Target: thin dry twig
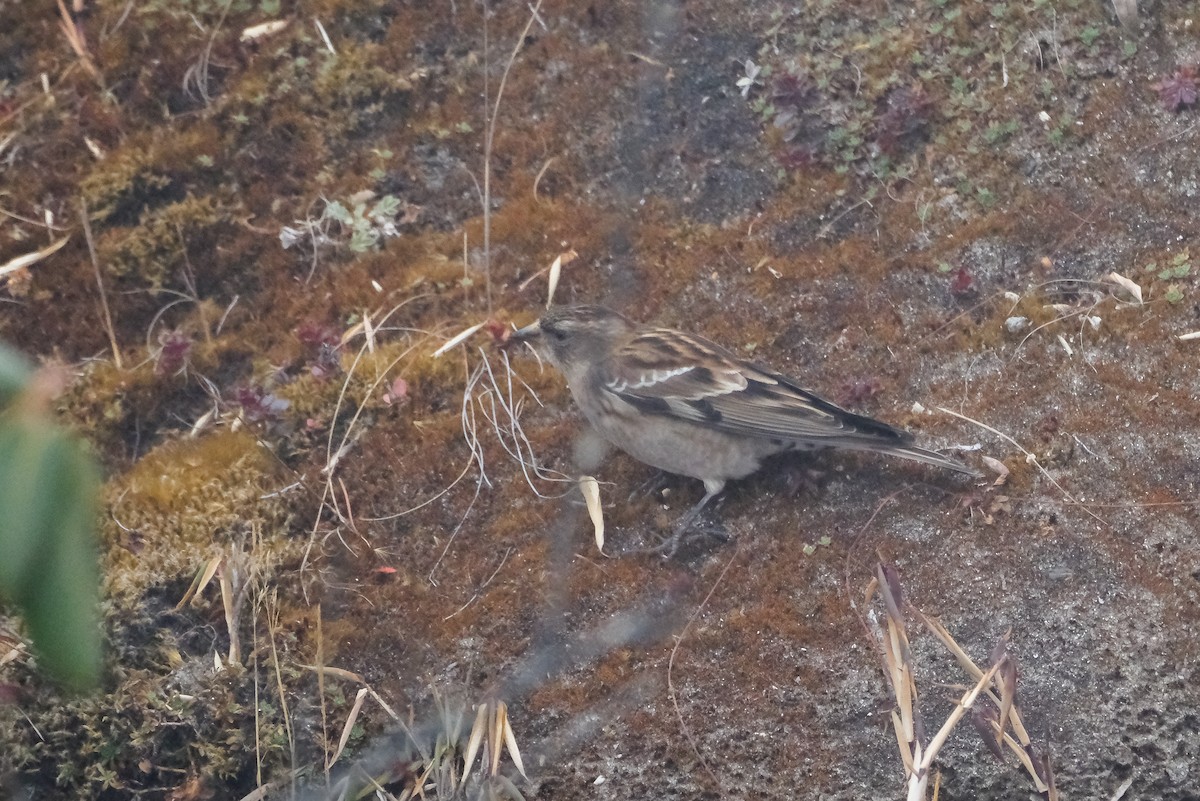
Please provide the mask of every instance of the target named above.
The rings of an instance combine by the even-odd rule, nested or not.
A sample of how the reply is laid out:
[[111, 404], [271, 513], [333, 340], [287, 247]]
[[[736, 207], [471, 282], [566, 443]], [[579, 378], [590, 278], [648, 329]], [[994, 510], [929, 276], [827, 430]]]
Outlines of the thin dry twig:
[[1032, 463], [1055, 488], [1059, 490], [1067, 501], [1078, 506], [1087, 514], [1106, 528], [1111, 528], [1110, 524], [1093, 512], [1058, 483], [1040, 463], [1034, 454], [1023, 447], [1016, 440], [991, 426], [982, 422], [943, 407], [934, 407], [939, 411], [973, 424], [1002, 438], [1025, 454], [1027, 462]]
[[509, 73], [533, 25], [537, 19], [543, 0], [538, 1], [516, 42], [503, 72], [498, 86], [494, 105], [489, 114], [486, 105], [488, 101], [488, 26], [489, 4], [485, 1], [483, 5], [484, 25], [484, 74], [485, 124], [483, 194], [485, 278], [487, 309], [490, 317], [493, 307], [492, 283], [490, 272], [491, 196], [491, 159], [500, 106]]
[[98, 69], [93, 61], [82, 29], [78, 22], [73, 18], [62, 0], [56, 0], [60, 14], [60, 29], [85, 70], [103, 89], [103, 81]]
[[193, 95], [192, 86], [205, 106], [211, 105], [211, 98], [209, 91], [210, 69], [212, 52], [215, 41], [232, 5], [233, 0], [227, 0], [216, 23], [213, 27], [205, 47], [199, 59], [186, 70], [182, 82], [182, 89], [189, 97]]
[[735, 545], [734, 551], [700, 604], [695, 608], [677, 637], [668, 661], [667, 672], [667, 684], [668, 694], [682, 732], [689, 743], [694, 753], [712, 779], [722, 790], [722, 796], [731, 797], [724, 790], [724, 784], [700, 749], [699, 743], [683, 716], [674, 683], [674, 666], [680, 648], [690, 628], [711, 599], [740, 554], [740, 542]]
[[[117, 343], [114, 327], [96, 251], [90, 223], [86, 199], [80, 197], [81, 219], [99, 293], [105, 328], [108, 335], [115, 365], [119, 371], [123, 366], [120, 350]], [[61, 6], [62, 0], [58, 0]]]

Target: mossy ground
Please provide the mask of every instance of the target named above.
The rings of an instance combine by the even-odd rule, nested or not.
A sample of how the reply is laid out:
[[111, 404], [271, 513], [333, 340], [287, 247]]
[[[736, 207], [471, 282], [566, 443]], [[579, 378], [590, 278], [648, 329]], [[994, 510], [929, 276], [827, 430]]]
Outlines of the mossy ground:
[[[101, 0], [78, 17], [95, 73], [72, 54], [53, 7], [0, 6], [0, 264], [70, 234], [64, 249], [0, 284], [0, 338], [77, 372], [61, 413], [90, 438], [108, 473], [102, 531], [111, 662], [102, 694], [63, 699], [21, 658], [0, 666], [0, 782], [34, 798], [239, 797], [295, 767], [315, 776], [335, 745], [356, 688], [327, 677], [323, 704], [313, 663], [358, 672], [394, 707], [424, 713], [435, 690], [456, 686], [473, 698], [509, 686], [518, 661], [651, 600], [699, 611], [665, 679], [674, 640], [625, 641], [585, 664], [568, 664], [511, 699], [514, 725], [543, 754], [526, 797], [561, 798], [831, 797], [897, 797], [903, 776], [885, 718], [890, 705], [855, 610], [877, 553], [899, 564], [909, 596], [939, 616], [980, 662], [1011, 626], [1031, 733], [1050, 747], [1068, 797], [1109, 797], [1132, 776], [1131, 798], [1192, 799], [1200, 753], [1196, 478], [1200, 465], [1195, 342], [1177, 336], [1200, 328], [1194, 256], [1200, 110], [1167, 111], [1152, 84], [1200, 58], [1199, 28], [1187, 3], [1152, 3], [1127, 27], [1100, 0], [810, 4], [545, 2], [507, 79], [493, 148], [491, 246], [485, 263], [481, 202], [484, 74], [493, 97], [528, 11], [524, 3], [494, 3], [485, 54], [480, 5], [344, 1], [134, 3]], [[545, 280], [526, 280], [570, 248], [558, 301], [606, 301], [637, 317], [701, 332], [799, 377], [832, 398], [911, 429], [927, 444], [977, 444], [1012, 471], [1003, 488], [980, 487], [921, 468], [850, 455], [803, 459], [734, 486], [716, 514], [737, 544], [693, 546], [678, 558], [597, 555], [577, 506], [533, 493], [476, 405], [483, 487], [462, 422], [463, 388], [483, 349], [500, 364], [484, 333], [440, 359], [432, 351], [463, 328], [491, 317], [526, 322], [544, 302]], [[651, 545], [700, 491], [687, 479], [627, 501], [649, 471], [617, 455], [600, 468], [612, 551]], [[519, 358], [515, 369], [545, 405], [524, 401], [523, 424], [541, 461], [570, 475], [577, 425], [560, 379]], [[1025, 798], [1028, 780], [991, 760], [964, 730], [942, 759], [944, 798]], [[191, 579], [217, 556], [242, 585], [241, 665], [229, 665], [226, 615], [215, 583], [178, 609]], [[352, 210], [364, 191], [399, 202], [392, 220], [329, 221], [332, 201]], [[101, 314], [92, 257], [79, 220], [85, 206], [122, 358], [116, 366]], [[345, 760], [378, 746], [389, 718], [369, 701]], [[927, 678], [925, 717], [935, 726], [956, 696]], [[1140, 283], [1146, 302], [1129, 305], [1103, 276], [1115, 270]], [[953, 417], [912, 410], [914, 400], [979, 419], [1021, 445]], [[287, 29], [243, 42], [248, 26], [279, 17]], [[568, 733], [591, 713], [604, 723], [578, 741]], [[290, 249], [280, 246], [285, 225], [301, 233]], [[917, 655], [940, 666], [926, 640]], [[551, 497], [568, 485], [536, 482]]]

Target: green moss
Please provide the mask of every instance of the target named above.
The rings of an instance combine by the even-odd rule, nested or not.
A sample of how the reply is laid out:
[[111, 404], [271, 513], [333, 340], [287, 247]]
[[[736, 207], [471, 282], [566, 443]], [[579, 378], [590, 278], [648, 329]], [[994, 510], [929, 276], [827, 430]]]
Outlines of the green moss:
[[104, 161], [99, 167], [83, 178], [80, 188], [94, 220], [105, 220], [133, 207], [144, 205], [148, 195], [163, 190], [171, 184], [171, 179], [157, 168], [153, 154], [148, 151], [137, 149], [124, 149]]
[[100, 261], [115, 276], [130, 278], [159, 289], [171, 274], [186, 264], [186, 248], [205, 245], [231, 218], [231, 208], [210, 196], [195, 197], [189, 194], [184, 200], [144, 211], [136, 227], [109, 230], [99, 242]]
[[134, 369], [119, 369], [110, 362], [93, 361], [86, 364], [79, 375], [59, 402], [60, 410], [80, 432], [85, 434], [102, 455], [109, 458], [123, 450], [123, 429], [131, 415], [139, 412], [143, 414], [157, 405], [156, 397], [159, 383], [150, 364]]
[[284, 539], [288, 513], [280, 501], [263, 501], [276, 465], [268, 452], [247, 432], [220, 431], [197, 439], [185, 439], [162, 444], [143, 457], [128, 473], [105, 489], [112, 513], [102, 530], [108, 589], [116, 604], [134, 603], [149, 588], [177, 581], [196, 572], [209, 558], [248, 538], [250, 530], [256, 526], [263, 536], [253, 558], [262, 565], [275, 564], [296, 553], [299, 546]]
[[200, 775], [213, 787], [245, 779], [245, 753], [253, 753], [257, 741], [266, 770], [286, 763], [287, 747], [282, 718], [277, 708], [265, 702], [259, 706], [259, 733], [255, 733], [253, 674], [242, 672], [213, 673], [211, 661], [197, 658], [185, 662], [175, 653], [172, 673], [145, 668], [124, 671], [115, 665], [116, 686], [109, 692], [85, 698], [60, 698], [38, 690], [37, 700], [26, 710], [41, 736], [37, 737], [28, 725], [0, 736], [5, 755], [0, 761], [0, 771], [13, 770], [29, 779], [40, 778], [44, 786], [57, 785], [65, 798], [114, 798], [152, 786], [167, 790], [184, 784], [189, 775]]
[[382, 107], [376, 105], [397, 91], [408, 88], [408, 82], [387, 68], [389, 58], [385, 49], [372, 45], [361, 45], [321, 60], [312, 77], [311, 93], [305, 104], [318, 108], [325, 114], [347, 114], [356, 115], [346, 122], [354, 125], [381, 111]]

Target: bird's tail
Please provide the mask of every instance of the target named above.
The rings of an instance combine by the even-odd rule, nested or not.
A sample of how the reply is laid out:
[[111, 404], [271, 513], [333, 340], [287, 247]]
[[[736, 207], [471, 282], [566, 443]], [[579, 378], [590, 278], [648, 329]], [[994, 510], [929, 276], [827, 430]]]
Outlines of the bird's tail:
[[933, 451], [910, 445], [881, 446], [877, 444], [873, 447], [864, 443], [862, 449], [907, 459], [955, 471], [979, 478], [984, 476], [980, 472], [968, 466]]

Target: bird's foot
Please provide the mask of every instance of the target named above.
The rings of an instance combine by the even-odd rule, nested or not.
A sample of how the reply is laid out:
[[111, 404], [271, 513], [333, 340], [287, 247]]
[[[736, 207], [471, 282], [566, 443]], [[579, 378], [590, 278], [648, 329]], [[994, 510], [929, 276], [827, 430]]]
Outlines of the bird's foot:
[[682, 546], [698, 540], [711, 538], [723, 544], [729, 543], [732, 538], [725, 526], [717, 521], [701, 521], [696, 514], [688, 513], [672, 528], [672, 533], [657, 545], [642, 549], [639, 553], [653, 554], [668, 559], [673, 558]]

